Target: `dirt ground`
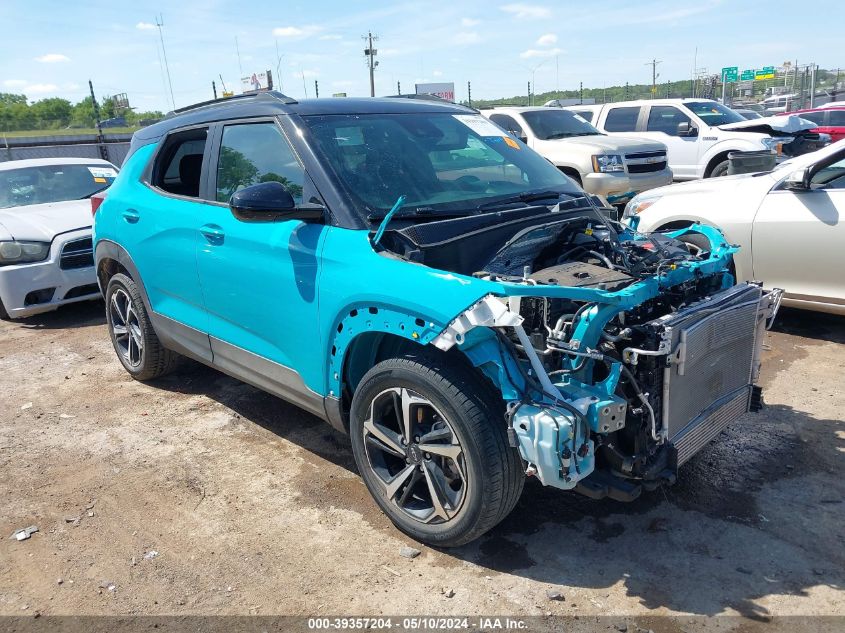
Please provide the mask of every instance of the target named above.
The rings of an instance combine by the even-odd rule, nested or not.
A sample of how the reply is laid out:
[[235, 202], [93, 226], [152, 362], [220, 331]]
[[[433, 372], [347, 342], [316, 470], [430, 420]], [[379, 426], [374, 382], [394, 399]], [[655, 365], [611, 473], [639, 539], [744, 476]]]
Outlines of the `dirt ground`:
[[[516, 511], [486, 537], [461, 549], [440, 551], [414, 543], [394, 528], [371, 500], [356, 471], [346, 437], [291, 405], [202, 366], [146, 385], [131, 380], [118, 363], [106, 333], [101, 303], [87, 303], [0, 327], [0, 614], [295, 614], [299, 615], [464, 614], [659, 616], [663, 614], [742, 615], [751, 622], [786, 615], [845, 615], [845, 480], [842, 475], [845, 434], [845, 319], [784, 310], [767, 342], [764, 375], [766, 411], [745, 416], [683, 468], [676, 486], [647, 494], [632, 504], [589, 500], [529, 482]], [[13, 530], [33, 524], [40, 530], [26, 541], [9, 540]], [[402, 545], [416, 546], [423, 553], [412, 561], [399, 555]], [[549, 600], [549, 589], [560, 591], [564, 600]]]

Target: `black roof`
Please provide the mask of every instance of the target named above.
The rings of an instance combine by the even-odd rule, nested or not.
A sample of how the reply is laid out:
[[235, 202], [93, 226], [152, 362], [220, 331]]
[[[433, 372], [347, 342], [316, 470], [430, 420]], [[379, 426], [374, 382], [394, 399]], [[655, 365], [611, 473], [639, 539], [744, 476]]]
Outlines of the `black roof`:
[[429, 113], [436, 112], [475, 113], [472, 109], [441, 100], [382, 98], [332, 98], [295, 100], [277, 91], [258, 92], [205, 102], [182, 108], [168, 114], [164, 120], [135, 132], [133, 140], [142, 144], [161, 137], [173, 128], [230, 119], [297, 114], [301, 116], [342, 114], [395, 113]]

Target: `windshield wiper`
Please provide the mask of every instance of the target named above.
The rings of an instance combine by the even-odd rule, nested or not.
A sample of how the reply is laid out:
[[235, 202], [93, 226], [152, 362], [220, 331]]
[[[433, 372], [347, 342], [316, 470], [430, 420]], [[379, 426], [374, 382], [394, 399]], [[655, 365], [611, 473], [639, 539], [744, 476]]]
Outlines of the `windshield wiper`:
[[494, 208], [520, 202], [527, 203], [553, 199], [558, 200], [564, 195], [572, 197], [569, 193], [557, 191], [539, 191], [531, 192], [529, 191], [505, 198], [484, 203], [476, 207], [480, 210]]
[[[419, 218], [440, 218], [463, 217], [475, 211], [438, 210], [431, 207], [417, 207], [417, 208], [394, 214], [391, 218], [394, 219]], [[389, 213], [387, 214], [370, 214], [366, 217], [370, 222], [380, 221], [386, 218]]]
[[107, 189], [110, 185], [109, 183], [108, 185], [107, 185], [96, 190], [79, 198], [76, 199], [81, 200], [87, 199]]

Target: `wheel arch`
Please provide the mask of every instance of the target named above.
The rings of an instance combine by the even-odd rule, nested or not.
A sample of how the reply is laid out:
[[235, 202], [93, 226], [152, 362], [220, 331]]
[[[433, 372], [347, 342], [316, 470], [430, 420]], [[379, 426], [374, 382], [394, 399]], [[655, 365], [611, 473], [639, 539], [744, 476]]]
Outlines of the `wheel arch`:
[[567, 176], [571, 178], [580, 186], [582, 185], [583, 181], [581, 174], [575, 167], [566, 165], [556, 165], [559, 171], [563, 173]]
[[336, 324], [329, 352], [328, 377], [327, 415], [332, 425], [339, 430], [348, 432], [351, 401], [358, 384], [366, 372], [381, 361], [415, 352], [423, 352], [442, 359], [444, 363], [459, 364], [477, 374], [501, 397], [506, 394], [509, 387], [502, 383], [507, 370], [496, 357], [495, 362], [490, 361], [491, 352], [479, 356], [477, 345], [473, 350], [465, 350], [459, 344], [444, 352], [432, 343], [445, 328], [430, 320], [402, 313], [394, 309], [378, 306], [352, 308]]
[[120, 272], [130, 277], [136, 283], [146, 310], [151, 314], [152, 308], [140, 274], [134, 262], [128, 252], [120, 245], [109, 240], [101, 240], [96, 243], [95, 257], [97, 281], [104, 297], [109, 279], [115, 274]]
[[[700, 224], [709, 226], [723, 232], [721, 228], [712, 223], [700, 218], [688, 218], [684, 219], [674, 219], [664, 223], [652, 230], [657, 231], [670, 231], [685, 228], [693, 224]], [[738, 282], [740, 278], [738, 274], [745, 271], [739, 269], [743, 268], [744, 263], [742, 258], [734, 256], [731, 260], [731, 272]]]

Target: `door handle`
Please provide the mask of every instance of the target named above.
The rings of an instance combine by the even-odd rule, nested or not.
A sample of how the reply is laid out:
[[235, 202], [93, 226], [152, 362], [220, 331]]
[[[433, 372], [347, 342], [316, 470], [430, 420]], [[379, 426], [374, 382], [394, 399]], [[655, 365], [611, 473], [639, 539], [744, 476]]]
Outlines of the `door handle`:
[[202, 226], [199, 230], [209, 243], [213, 245], [218, 245], [223, 244], [225, 236], [223, 229], [219, 226], [214, 224], [208, 224]]
[[139, 212], [134, 209], [127, 209], [123, 211], [122, 215], [125, 221], [131, 224], [135, 224], [140, 220], [140, 216]]

